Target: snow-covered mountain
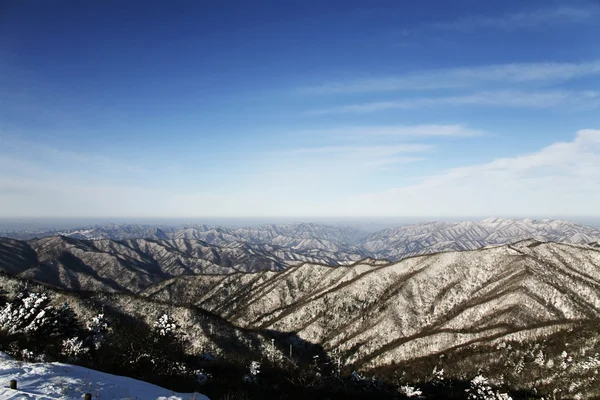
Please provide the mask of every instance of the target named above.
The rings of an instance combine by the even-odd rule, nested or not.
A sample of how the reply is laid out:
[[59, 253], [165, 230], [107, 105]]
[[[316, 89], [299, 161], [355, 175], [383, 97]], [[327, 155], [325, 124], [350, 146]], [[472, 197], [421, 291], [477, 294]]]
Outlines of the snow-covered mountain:
[[349, 227], [308, 224], [269, 225], [257, 228], [244, 228], [232, 229], [204, 226], [187, 227], [179, 229], [166, 227], [160, 228], [135, 225], [113, 225], [86, 231], [89, 235], [122, 236], [147, 233], [158, 237], [145, 239], [78, 239], [83, 233], [79, 231], [71, 236], [53, 236], [25, 241], [0, 237], [0, 270], [12, 274], [65, 288], [77, 290], [137, 292], [149, 286], [174, 277], [202, 274], [228, 274], [237, 272], [278, 271], [304, 263], [328, 265], [348, 265], [365, 259], [398, 260], [411, 256], [450, 251], [470, 250], [509, 243], [532, 238], [536, 240], [578, 244], [599, 244], [600, 229], [578, 225], [565, 221], [512, 220], [491, 218], [477, 222], [433, 222], [388, 229], [366, 236], [362, 231]]
[[[496, 384], [551, 393], [555, 389], [565, 388], [589, 399], [600, 393], [595, 371], [600, 371], [600, 275], [600, 249], [591, 229], [554, 221], [523, 221], [491, 220], [468, 224], [424, 224], [406, 229], [416, 236], [427, 230], [434, 239], [463, 236], [464, 243], [476, 243], [475, 233], [489, 241], [476, 250], [450, 251], [406, 257], [397, 262], [368, 257], [352, 264], [331, 266], [313, 262], [286, 264], [276, 252], [288, 255], [291, 249], [265, 244], [230, 243], [220, 247], [195, 239], [173, 239], [83, 240], [58, 236], [28, 241], [4, 239], [0, 242], [0, 264], [7, 275], [0, 274], [0, 292], [14, 298], [24, 277], [59, 287], [46, 286], [57, 306], [66, 301], [84, 321], [100, 307], [116, 315], [149, 325], [167, 313], [185, 333], [189, 353], [196, 356], [210, 349], [214, 354], [253, 357], [271, 348], [281, 360], [292, 346], [295, 353], [309, 358], [316, 354], [351, 371], [418, 370], [417, 365], [426, 365], [414, 379], [428, 379], [434, 366], [445, 368], [448, 375], [458, 380], [477, 375], [483, 365]], [[529, 225], [546, 237], [553, 235], [587, 244], [559, 243], [528, 239], [509, 244], [496, 244], [511, 237], [530, 234]], [[385, 236], [390, 240], [399, 236], [396, 229]], [[572, 381], [585, 381], [585, 386], [570, 387]]]
[[398, 260], [408, 256], [448, 251], [472, 250], [486, 246], [512, 243], [520, 240], [531, 239], [578, 244], [585, 244], [600, 239], [600, 228], [578, 225], [568, 221], [546, 220], [488, 218], [478, 222], [467, 221], [454, 223], [448, 222], [429, 222], [382, 230], [372, 234], [362, 240], [361, 245], [363, 250], [379, 257], [394, 260]]
[[174, 227], [160, 225], [160, 226], [137, 224], [107, 224], [105, 225], [93, 225], [70, 229], [33, 229], [13, 231], [6, 231], [0, 232], [0, 237], [7, 237], [22, 240], [28, 240], [53, 236], [63, 236], [72, 237], [78, 239], [87, 239], [91, 240], [104, 239], [112, 239], [119, 240], [140, 238], [157, 239], [169, 239], [167, 232], [173, 231]]
[[[185, 262], [201, 264], [208, 261], [201, 256], [208, 246], [212, 258], [214, 248], [196, 240], [197, 247], [187, 248], [193, 241], [186, 240], [172, 241], [86, 241], [58, 237], [26, 242], [11, 240], [12, 247], [4, 247], [0, 252], [7, 273], [16, 276], [2, 278], [2, 291], [15, 291], [20, 278], [27, 277], [66, 289], [93, 291], [94, 303], [150, 323], [166, 308], [190, 336], [195, 346], [206, 341], [264, 332], [294, 333], [297, 340], [322, 346], [326, 351], [343, 351], [346, 363], [365, 368], [372, 368], [479, 344], [493, 344], [503, 340], [533, 341], [574, 328], [577, 323], [600, 321], [600, 249], [592, 246], [527, 240], [509, 245], [490, 246], [472, 251], [448, 252], [410, 257], [397, 262], [367, 259], [351, 265], [334, 267], [311, 263], [252, 273], [231, 271], [227, 274], [196, 274]], [[76, 304], [75, 309], [86, 308], [75, 294], [55, 292], [58, 300]], [[219, 324], [221, 333], [206, 337], [207, 327], [197, 330], [198, 324]], [[38, 264], [29, 268], [18, 269], [37, 259]], [[250, 331], [238, 331], [237, 326]]]
[[333, 252], [344, 252], [360, 253], [359, 249], [352, 246], [368, 234], [356, 228], [345, 226], [326, 225], [311, 223], [294, 223], [292, 224], [268, 225], [252, 228], [228, 228], [216, 226], [202, 225], [169, 226], [163, 225], [157, 226], [133, 224], [114, 224], [84, 227], [75, 229], [0, 232], [0, 237], [7, 237], [23, 240], [53, 236], [63, 236], [89, 240], [106, 239], [122, 240], [129, 239], [189, 239], [200, 240], [217, 245], [224, 245], [236, 242], [242, 242], [252, 244], [267, 244], [299, 250], [323, 250]]
[[527, 240], [511, 245], [496, 246], [472, 251], [450, 252], [408, 258], [394, 264], [372, 260], [335, 268], [306, 264], [280, 272], [267, 271], [251, 274], [233, 274], [226, 276], [200, 276], [170, 279], [148, 288], [141, 294], [155, 300], [193, 304], [218, 314], [237, 325], [254, 329], [266, 329], [281, 332], [295, 332], [301, 340], [322, 345], [327, 350], [339, 350], [344, 353], [346, 362], [370, 368], [441, 353], [450, 350], [484, 343], [492, 345], [504, 340], [534, 341], [560, 331], [568, 331], [581, 321], [598, 321], [600, 317], [600, 250], [584, 245], [549, 243]]
[[489, 218], [476, 222], [428, 222], [387, 229], [370, 234], [354, 227], [305, 223], [300, 223], [242, 228], [231, 228], [203, 225], [175, 226], [157, 226], [129, 224], [96, 226], [60, 231], [54, 230], [42, 231], [0, 232], [0, 236], [24, 240], [60, 235], [71, 238], [96, 240], [101, 239], [123, 240], [131, 239], [170, 240], [178, 239], [199, 240], [216, 246], [227, 246], [240, 242], [249, 245], [264, 246], [262, 250], [278, 253], [277, 258], [289, 261], [307, 261], [331, 264], [354, 262], [367, 257], [383, 259], [398, 260], [408, 256], [446, 251], [470, 250], [490, 245], [505, 244], [531, 238], [539, 240], [583, 244], [600, 240], [600, 229], [576, 224], [567, 221]]
[[282, 270], [290, 266], [306, 262], [335, 265], [340, 261], [345, 262], [360, 259], [359, 255], [349, 257], [333, 255], [321, 250], [303, 253], [273, 245], [233, 242], [219, 246], [193, 239], [170, 239], [84, 240], [61, 236], [30, 240], [26, 242], [13, 239], [0, 238], [0, 270], [8, 273], [65, 288], [77, 290], [136, 292], [149, 285], [172, 277], [199, 274], [226, 274], [241, 271]]
[[318, 249], [336, 252], [345, 251], [361, 239], [366, 236], [366, 232], [350, 227], [341, 225], [339, 226], [325, 225], [313, 223], [293, 223], [295, 224], [266, 225], [255, 228], [243, 228], [229, 229], [220, 227], [200, 226], [192, 226], [179, 229], [172, 234], [175, 238], [197, 239], [220, 245], [234, 241], [242, 241], [248, 243], [264, 243], [301, 250], [306, 249]]
[[[58, 307], [66, 304], [76, 313], [78, 321], [89, 321], [100, 313], [106, 315], [113, 325], [122, 325], [124, 319], [151, 326], [164, 314], [168, 315], [185, 336], [186, 347], [189, 354], [200, 355], [208, 354], [212, 356], [219, 354], [225, 357], [255, 357], [258, 351], [268, 345], [269, 339], [262, 330], [248, 330], [240, 328], [211, 312], [192, 306], [170, 304], [126, 293], [114, 293], [65, 291], [54, 287], [38, 283], [26, 282], [20, 278], [0, 273], [0, 294], [11, 299], [19, 296], [23, 289], [24, 283], [30, 293], [44, 293], [50, 300], [49, 306]], [[0, 334], [5, 327], [6, 319], [0, 318]], [[20, 316], [27, 315], [26, 311], [18, 310], [14, 312]], [[144, 349], [144, 343], [140, 343], [141, 348]]]

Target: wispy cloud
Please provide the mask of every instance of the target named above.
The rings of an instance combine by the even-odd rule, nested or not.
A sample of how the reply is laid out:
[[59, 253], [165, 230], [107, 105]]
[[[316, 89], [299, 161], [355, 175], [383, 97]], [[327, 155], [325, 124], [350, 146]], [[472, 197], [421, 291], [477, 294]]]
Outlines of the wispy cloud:
[[[21, 217], [25, 218], [38, 217], [132, 217], [141, 216], [145, 217], [180, 216], [186, 217], [207, 215], [205, 209], [218, 215], [230, 215], [232, 209], [240, 210], [240, 205], [233, 196], [211, 194], [206, 191], [169, 191], [136, 185], [112, 185], [73, 181], [57, 174], [51, 181], [37, 178], [23, 179], [4, 178], [0, 172], [0, 204], [5, 212], [0, 215], [7, 217]], [[247, 203], [255, 206], [251, 199], [246, 198]]]
[[[214, 194], [200, 186], [170, 191], [150, 187], [74, 182], [63, 176], [52, 180], [35, 178], [19, 179], [0, 175], [0, 210], [10, 210], [11, 216], [175, 216], [236, 215], [263, 216], [286, 215], [327, 216], [359, 215], [363, 216], [428, 215], [450, 216], [461, 215], [595, 215], [600, 201], [600, 130], [581, 130], [572, 141], [554, 143], [531, 153], [496, 159], [486, 163], [449, 169], [440, 173], [418, 178], [419, 183], [402, 186], [397, 182], [395, 188], [374, 192], [363, 187], [366, 163], [377, 169], [391, 162], [417, 160], [427, 147], [397, 147], [386, 152], [378, 146], [331, 146], [294, 153], [297, 157], [281, 158], [279, 168], [269, 168], [269, 174], [255, 176], [254, 190]], [[358, 158], [346, 159], [339, 154], [361, 154]], [[355, 194], [348, 196], [347, 189], [349, 184]], [[369, 159], [368, 154], [378, 156]]]
[[459, 124], [447, 125], [416, 125], [412, 126], [402, 125], [374, 126], [357, 126], [339, 127], [328, 129], [323, 129], [300, 132], [300, 134], [317, 136], [322, 138], [331, 137], [353, 139], [364, 139], [385, 138], [390, 139], [394, 138], [403, 139], [407, 139], [421, 137], [469, 137], [483, 135], [482, 131], [470, 128], [468, 126]]
[[554, 62], [534, 63], [522, 63], [502, 64], [432, 70], [423, 72], [410, 73], [398, 76], [391, 76], [368, 79], [359, 79], [354, 81], [329, 83], [300, 89], [301, 93], [310, 94], [363, 93], [397, 91], [413, 91], [478, 87], [488, 84], [507, 84], [511, 85], [528, 83], [543, 84], [553, 84], [587, 76], [600, 75], [600, 60], [595, 60], [590, 62], [576, 63], [558, 63]]
[[509, 30], [576, 23], [592, 21], [600, 15], [600, 6], [596, 5], [587, 5], [583, 6], [561, 6], [550, 8], [541, 8], [537, 9], [491, 16], [478, 15], [465, 17], [451, 21], [431, 23], [424, 26], [423, 29], [438, 30], [447, 30], [467, 32], [483, 28]]
[[416, 109], [440, 106], [489, 106], [538, 109], [562, 106], [574, 108], [583, 108], [596, 107], [600, 98], [600, 92], [592, 91], [568, 91], [554, 90], [525, 92], [512, 90], [502, 90], [500, 91], [490, 91], [464, 95], [435, 97], [423, 97], [411, 99], [404, 99], [397, 101], [373, 102], [367, 103], [346, 105], [342, 106], [310, 111], [309, 114], [316, 115], [350, 113], [365, 113], [395, 109]]
[[62, 148], [39, 141], [29, 140], [6, 134], [0, 130], [0, 141], [3, 145], [0, 149], [0, 173], [9, 171], [16, 176], [43, 176], [51, 174], [56, 171], [67, 174], [73, 178], [78, 176], [88, 180], [91, 174], [97, 178], [101, 176], [105, 178], [110, 177], [116, 178], [121, 177], [125, 174], [138, 174], [147, 171], [138, 166], [122, 160], [88, 151], [81, 152]]
[[386, 156], [403, 153], [408, 153], [428, 151], [432, 149], [432, 145], [416, 144], [403, 144], [399, 145], [373, 146], [328, 146], [316, 147], [300, 148], [292, 150], [293, 153], [306, 154], [324, 154], [350, 156], [369, 156], [373, 157], [380, 156]]
[[429, 215], [434, 210], [439, 215], [544, 215], [595, 215], [600, 201], [600, 130], [580, 130], [573, 141], [555, 143], [532, 153], [506, 158], [500, 158], [484, 164], [454, 168], [439, 174], [422, 178], [420, 183], [388, 190], [377, 193], [355, 196], [346, 202], [346, 209], [337, 211], [349, 215], [404, 215], [407, 209], [418, 215]]

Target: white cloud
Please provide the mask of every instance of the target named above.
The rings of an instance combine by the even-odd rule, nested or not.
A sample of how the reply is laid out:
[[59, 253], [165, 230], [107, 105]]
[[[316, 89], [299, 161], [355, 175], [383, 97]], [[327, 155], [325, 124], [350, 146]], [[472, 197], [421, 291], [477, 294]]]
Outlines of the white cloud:
[[600, 202], [600, 130], [580, 130], [573, 142], [555, 143], [536, 152], [515, 157], [498, 159], [486, 164], [455, 168], [441, 174], [427, 177], [417, 184], [388, 190], [373, 194], [357, 195], [347, 199], [344, 207], [336, 206], [338, 213], [342, 215], [440, 215], [444, 216], [461, 215], [597, 215]]
[[426, 29], [446, 31], [446, 30], [468, 32], [478, 29], [491, 29], [512, 30], [528, 28], [534, 28], [542, 26], [546, 27], [556, 25], [579, 23], [592, 21], [600, 15], [600, 7], [597, 5], [589, 5], [587, 6], [562, 6], [551, 8], [542, 8], [533, 10], [511, 13], [507, 13], [494, 16], [486, 16], [480, 15], [461, 18], [451, 21], [428, 24], [421, 29]]
[[600, 98], [600, 92], [590, 91], [570, 91], [552, 90], [532, 92], [527, 92], [511, 90], [479, 92], [473, 94], [439, 97], [424, 97], [412, 99], [404, 99], [397, 101], [374, 102], [359, 104], [354, 104], [324, 109], [309, 111], [313, 115], [348, 113], [364, 113], [397, 109], [416, 109], [440, 106], [486, 106], [541, 109], [560, 106], [576, 109], [598, 107]]
[[324, 146], [285, 152], [264, 159], [264, 170], [250, 172], [242, 170], [229, 178], [239, 181], [249, 180], [253, 185], [228, 192], [204, 186], [201, 180], [184, 188], [169, 190], [154, 186], [151, 180], [132, 185], [76, 180], [58, 170], [39, 177], [17, 177], [0, 169], [0, 215], [5, 217], [76, 216], [130, 217], [257, 216], [394, 216], [519, 215], [597, 215], [600, 202], [600, 130], [581, 130], [573, 141], [552, 144], [535, 152], [514, 157], [496, 159], [484, 164], [454, 168], [439, 174], [418, 178], [418, 183], [370, 193], [366, 186], [385, 168], [393, 166], [386, 178], [378, 181], [376, 187], [390, 187], [389, 176], [398, 176], [397, 184], [401, 186], [405, 164], [418, 162], [433, 149], [429, 145], [417, 143], [383, 146]]
[[[264, 192], [273, 191], [280, 195], [287, 193], [292, 199], [298, 194], [311, 194], [320, 193], [324, 195], [318, 200], [322, 203], [326, 203], [331, 195], [355, 186], [363, 184], [366, 179], [370, 179], [383, 169], [401, 168], [405, 165], [422, 161], [434, 150], [434, 146], [420, 143], [400, 144], [389, 143], [385, 145], [362, 145], [356, 146], [346, 145], [307, 147], [271, 153], [263, 158], [264, 163], [262, 167], [253, 178], [257, 187], [261, 186]], [[292, 211], [295, 207], [293, 200], [283, 200]]]
[[9, 172], [14, 176], [34, 177], [53, 176], [56, 170], [65, 171], [73, 178], [80, 177], [89, 178], [89, 172], [100, 172], [104, 178], [110, 176], [114, 178], [127, 174], [138, 174], [145, 171], [139, 166], [111, 157], [90, 152], [81, 152], [64, 149], [38, 141], [28, 140], [6, 134], [0, 133], [0, 172], [5, 174]]
[[370, 158], [373, 157], [387, 156], [404, 153], [421, 152], [433, 149], [431, 145], [417, 144], [401, 144], [399, 145], [371, 146], [328, 146], [301, 148], [292, 150], [292, 153], [324, 155], [323, 154], [353, 157], [358, 156]]
[[[230, 182], [218, 186], [206, 185], [201, 178], [191, 182], [185, 187], [167, 189], [155, 185], [154, 179], [145, 179], [128, 184], [117, 181], [73, 179], [69, 171], [49, 170], [42, 173], [42, 166], [24, 160], [16, 169], [27, 167], [31, 174], [19, 176], [0, 162], [0, 216], [25, 217], [75, 217], [79, 216], [112, 217], [242, 216], [287, 215], [316, 212], [336, 193], [357, 185], [380, 169], [417, 162], [423, 159], [422, 155], [434, 149], [429, 145], [412, 143], [381, 146], [326, 146], [302, 148], [278, 152], [263, 156], [257, 165], [249, 165], [247, 169], [236, 170], [222, 179], [238, 183], [230, 191], [222, 187]], [[97, 173], [102, 177], [102, 170], [98, 168]]]
[[410, 91], [465, 88], [493, 84], [501, 84], [520, 85], [525, 83], [544, 84], [552, 84], [586, 76], [600, 75], [600, 61], [595, 60], [590, 62], [574, 63], [544, 62], [540, 63], [519, 63], [488, 65], [434, 70], [400, 75], [366, 79], [359, 79], [347, 82], [328, 83], [316, 86], [301, 89], [301, 93], [314, 94], [359, 93], [395, 91]]
[[12, 179], [0, 176], [0, 203], [2, 212], [0, 216], [11, 217], [92, 217], [183, 216], [204, 215], [205, 210], [226, 215], [232, 209], [235, 199], [229, 196], [206, 193], [183, 193], [142, 187], [75, 182], [56, 176], [52, 181], [36, 179]]
[[390, 139], [395, 138], [437, 137], [465, 137], [478, 136], [484, 133], [461, 124], [447, 125], [418, 125], [410, 126], [402, 125], [358, 126], [336, 127], [336, 128], [305, 131], [299, 133], [303, 135], [310, 135], [322, 137], [335, 137], [353, 139], [372, 139], [377, 137]]

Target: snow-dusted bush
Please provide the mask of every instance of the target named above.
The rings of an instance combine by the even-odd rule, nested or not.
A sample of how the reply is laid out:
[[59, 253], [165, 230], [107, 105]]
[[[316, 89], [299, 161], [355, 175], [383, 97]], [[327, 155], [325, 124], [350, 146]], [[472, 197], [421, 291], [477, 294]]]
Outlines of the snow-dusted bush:
[[359, 372], [355, 371], [354, 370], [351, 374], [351, 377], [352, 381], [357, 382], [361, 382], [365, 379], [364, 378]]
[[573, 360], [571, 356], [565, 351], [563, 351], [560, 358], [561, 363], [561, 367], [564, 371], [565, 370], [573, 363]]
[[32, 351], [27, 349], [23, 349], [20, 352], [20, 354], [21, 358], [25, 361], [34, 361], [35, 359], [35, 353]]
[[256, 361], [252, 361], [250, 367], [250, 375], [257, 377], [260, 373], [260, 363]]
[[260, 363], [256, 361], [252, 361], [249, 368], [249, 374], [245, 375], [244, 374], [243, 381], [246, 383], [255, 383], [257, 380], [260, 373]]
[[174, 320], [170, 316], [165, 313], [159, 317], [157, 321], [154, 322], [153, 327], [157, 333], [161, 336], [170, 336], [176, 333], [178, 327]]
[[444, 382], [444, 369], [442, 368], [438, 370], [435, 366], [432, 372], [432, 383], [436, 384], [440, 384]]
[[83, 341], [77, 338], [71, 338], [63, 340], [62, 345], [61, 354], [66, 357], [71, 361], [76, 361], [89, 352], [89, 349], [84, 345]]
[[536, 364], [539, 366], [543, 366], [545, 363], [545, 356], [542, 350], [539, 350], [535, 357], [534, 362]]
[[593, 356], [594, 357], [590, 356], [585, 360], [584, 361], [579, 363], [578, 367], [584, 371], [593, 371], [596, 375], [600, 369], [600, 357], [599, 353], [597, 353]]
[[193, 371], [196, 379], [196, 382], [201, 385], [203, 385], [207, 383], [212, 377], [212, 375], [206, 372], [202, 369], [201, 369]]
[[268, 360], [272, 363], [281, 362], [281, 353], [277, 351], [277, 349], [275, 345], [275, 339], [271, 339], [270, 344], [266, 346], [266, 355]]
[[422, 393], [423, 392], [419, 389], [415, 387], [407, 385], [403, 386], [401, 386], [398, 390], [401, 394], [407, 397], [421, 397]]
[[488, 379], [481, 375], [479, 375], [472, 379], [470, 384], [470, 388], [466, 390], [469, 400], [513, 400], [508, 394], [499, 392], [494, 390], [490, 385]]

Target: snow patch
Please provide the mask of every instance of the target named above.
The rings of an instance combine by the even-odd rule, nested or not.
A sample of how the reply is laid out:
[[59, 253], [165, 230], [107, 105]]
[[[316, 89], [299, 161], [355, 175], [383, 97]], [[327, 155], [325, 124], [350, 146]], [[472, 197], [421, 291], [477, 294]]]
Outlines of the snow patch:
[[[58, 363], [31, 363], [16, 361], [9, 356], [0, 352], [0, 400], [33, 399], [39, 400], [56, 399], [81, 399], [85, 393], [91, 393], [93, 399], [98, 400], [131, 398], [165, 400], [210, 400], [206, 396], [195, 393], [187, 394], [174, 392], [149, 383], [126, 377], [109, 374], [74, 365]], [[18, 390], [12, 390], [8, 388], [11, 379], [17, 379]]]

